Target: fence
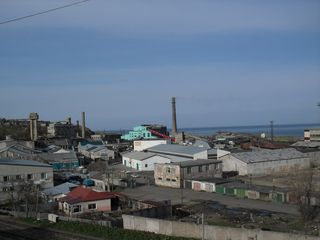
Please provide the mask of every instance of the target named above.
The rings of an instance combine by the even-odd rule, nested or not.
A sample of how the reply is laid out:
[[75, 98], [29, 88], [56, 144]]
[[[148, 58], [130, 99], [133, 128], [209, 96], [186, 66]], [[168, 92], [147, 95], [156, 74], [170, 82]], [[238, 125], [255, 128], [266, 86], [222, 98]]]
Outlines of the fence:
[[124, 229], [137, 230], [157, 233], [166, 235], [183, 237], [196, 238], [201, 238], [209, 240], [319, 240], [319, 237], [277, 232], [269, 231], [264, 231], [259, 229], [255, 229], [235, 228], [218, 226], [204, 225], [198, 225], [198, 224], [173, 221], [159, 219], [128, 215], [122, 215], [123, 221], [123, 225]]

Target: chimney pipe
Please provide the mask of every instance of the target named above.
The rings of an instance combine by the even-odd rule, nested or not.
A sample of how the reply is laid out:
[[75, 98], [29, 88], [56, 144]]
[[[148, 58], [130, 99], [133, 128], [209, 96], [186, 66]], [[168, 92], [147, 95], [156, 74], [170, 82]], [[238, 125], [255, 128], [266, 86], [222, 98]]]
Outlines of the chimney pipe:
[[85, 124], [85, 112], [82, 112], [82, 138], [85, 138], [85, 127], [86, 129]]
[[172, 132], [174, 136], [177, 132], [177, 127], [176, 112], [175, 97], [172, 97]]

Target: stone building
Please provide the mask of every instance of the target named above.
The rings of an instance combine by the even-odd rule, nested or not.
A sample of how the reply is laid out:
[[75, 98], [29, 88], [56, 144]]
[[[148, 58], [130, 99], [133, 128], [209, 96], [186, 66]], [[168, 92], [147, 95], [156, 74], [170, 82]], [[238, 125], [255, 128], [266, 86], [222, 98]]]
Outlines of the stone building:
[[159, 164], [155, 164], [154, 176], [156, 185], [176, 188], [180, 188], [183, 184], [183, 180], [190, 179], [202, 179], [218, 177], [222, 177], [222, 161], [218, 160], [191, 160], [189, 161], [177, 162], [173, 163]]

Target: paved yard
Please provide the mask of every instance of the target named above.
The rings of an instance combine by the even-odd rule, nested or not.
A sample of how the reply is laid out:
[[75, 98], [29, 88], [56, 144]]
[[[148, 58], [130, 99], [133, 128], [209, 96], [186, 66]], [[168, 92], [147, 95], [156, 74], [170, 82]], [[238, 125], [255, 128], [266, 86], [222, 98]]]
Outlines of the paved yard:
[[234, 197], [217, 194], [218, 193], [198, 192], [187, 189], [178, 189], [168, 188], [153, 186], [143, 186], [139, 187], [133, 188], [128, 188], [122, 191], [127, 195], [135, 199], [161, 201], [164, 200], [171, 200], [172, 204], [176, 204], [181, 203], [181, 196], [183, 199], [183, 204], [191, 204], [198, 203], [204, 200], [216, 201], [226, 205], [230, 207], [238, 207], [252, 209], [259, 209], [276, 212], [290, 214], [298, 215], [299, 214], [295, 205], [283, 204], [279, 203], [267, 202], [259, 200], [243, 199], [239, 199]]

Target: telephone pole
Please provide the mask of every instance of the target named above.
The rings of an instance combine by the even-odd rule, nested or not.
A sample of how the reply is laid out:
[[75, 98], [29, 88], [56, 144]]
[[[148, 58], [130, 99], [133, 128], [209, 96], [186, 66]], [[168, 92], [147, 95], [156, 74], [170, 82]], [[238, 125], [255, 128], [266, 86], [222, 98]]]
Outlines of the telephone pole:
[[274, 140], [274, 125], [273, 127], [274, 121], [272, 120], [270, 121], [271, 135], [271, 142], [275, 141]]

